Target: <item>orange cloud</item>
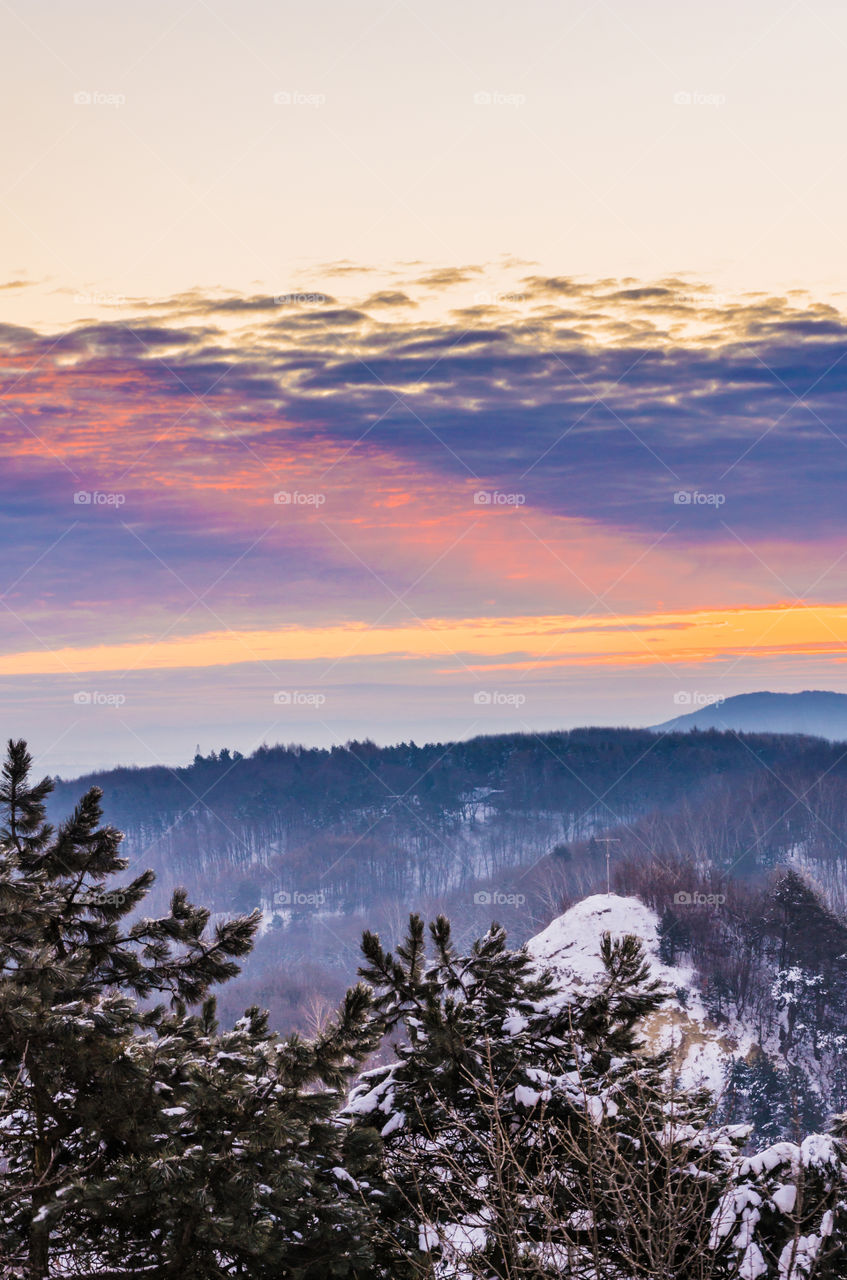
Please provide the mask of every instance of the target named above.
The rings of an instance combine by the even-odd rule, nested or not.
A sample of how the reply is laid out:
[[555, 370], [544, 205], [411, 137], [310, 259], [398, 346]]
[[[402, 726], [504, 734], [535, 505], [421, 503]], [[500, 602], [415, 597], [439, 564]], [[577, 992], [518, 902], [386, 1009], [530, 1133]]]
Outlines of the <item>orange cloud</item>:
[[620, 667], [705, 662], [736, 656], [830, 655], [841, 660], [847, 655], [847, 605], [810, 605], [623, 616], [580, 618], [554, 616], [456, 619], [430, 618], [399, 626], [370, 626], [364, 622], [343, 625], [212, 632], [154, 642], [146, 641], [12, 653], [0, 658], [0, 676], [213, 667], [252, 662], [265, 662], [361, 659], [457, 659], [445, 670], [456, 673], [487, 669], [525, 671], [553, 665], [615, 664]]

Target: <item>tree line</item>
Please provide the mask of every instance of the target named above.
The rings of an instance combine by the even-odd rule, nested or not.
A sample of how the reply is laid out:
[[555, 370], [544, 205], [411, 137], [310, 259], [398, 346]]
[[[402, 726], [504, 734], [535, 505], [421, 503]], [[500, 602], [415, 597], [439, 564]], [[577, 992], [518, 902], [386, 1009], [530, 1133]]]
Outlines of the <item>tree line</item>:
[[[321, 893], [334, 909], [368, 908], [379, 895], [437, 897], [472, 881], [536, 861], [558, 843], [581, 843], [605, 828], [703, 803], [703, 796], [716, 796], [707, 830], [716, 856], [734, 858], [752, 844], [750, 863], [776, 857], [795, 833], [784, 826], [760, 839], [736, 819], [751, 796], [757, 809], [784, 804], [791, 788], [804, 790], [806, 778], [825, 775], [834, 794], [847, 798], [847, 766], [832, 744], [804, 738], [710, 732], [660, 735], [646, 730], [586, 729], [559, 733], [494, 735], [457, 743], [379, 747], [365, 740], [331, 748], [261, 747], [247, 759], [226, 749], [200, 755], [186, 768], [117, 769], [72, 783], [57, 782], [51, 813], [61, 813], [73, 800], [77, 786], [97, 785], [108, 795], [111, 818], [125, 832], [127, 854], [158, 871], [154, 900], [162, 908], [176, 883], [202, 886], [205, 900], [217, 911], [273, 908], [275, 893]], [[827, 828], [839, 830], [840, 813], [823, 816], [815, 834], [826, 844]], [[769, 801], [762, 790], [765, 778], [785, 777], [783, 792]], [[816, 807], [814, 797], [797, 813], [792, 822]], [[821, 794], [818, 805], [832, 807], [833, 796]], [[762, 813], [762, 830], [769, 826], [769, 810]]]

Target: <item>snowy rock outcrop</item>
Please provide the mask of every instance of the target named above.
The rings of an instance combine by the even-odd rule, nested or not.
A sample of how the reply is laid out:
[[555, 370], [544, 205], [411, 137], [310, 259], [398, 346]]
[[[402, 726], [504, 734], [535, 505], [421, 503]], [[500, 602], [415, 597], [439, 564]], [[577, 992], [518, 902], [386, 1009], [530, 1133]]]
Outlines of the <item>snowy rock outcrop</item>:
[[600, 893], [580, 901], [527, 943], [530, 955], [558, 973], [564, 990], [590, 990], [603, 972], [599, 954], [600, 941], [606, 931], [616, 938], [633, 934], [642, 942], [653, 976], [661, 981], [672, 994], [662, 1009], [645, 1021], [644, 1036], [654, 1050], [672, 1048], [681, 1083], [688, 1088], [704, 1085], [718, 1093], [723, 1085], [725, 1067], [732, 1056], [748, 1054], [756, 1040], [745, 1028], [735, 1025], [718, 1029], [710, 1022], [692, 968], [662, 963], [659, 954], [658, 915], [637, 898]]

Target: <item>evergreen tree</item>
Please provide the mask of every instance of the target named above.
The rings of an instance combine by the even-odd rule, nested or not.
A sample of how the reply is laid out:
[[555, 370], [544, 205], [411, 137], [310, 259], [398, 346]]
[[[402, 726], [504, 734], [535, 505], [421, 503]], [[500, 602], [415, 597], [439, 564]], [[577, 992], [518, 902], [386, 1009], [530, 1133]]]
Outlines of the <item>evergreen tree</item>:
[[819, 1093], [813, 1088], [807, 1075], [800, 1067], [779, 1065], [766, 1051], [758, 1050], [750, 1062], [742, 1058], [733, 1058], [725, 1074], [725, 1085], [720, 1102], [720, 1116], [726, 1123], [749, 1122], [756, 1140], [774, 1143], [782, 1139], [800, 1140], [803, 1136], [821, 1130], [826, 1119], [826, 1112]]
[[767, 1142], [774, 1142], [786, 1136], [786, 1124], [788, 1118], [786, 1114], [784, 1080], [780, 1072], [768, 1054], [764, 1052], [757, 1054], [750, 1068], [749, 1089], [749, 1106], [747, 1117], [754, 1127], [755, 1133]]
[[779, 875], [767, 896], [764, 912], [755, 929], [756, 936], [771, 952], [779, 970], [784, 970], [797, 966], [813, 973], [834, 971], [843, 977], [847, 960], [847, 927], [819, 899], [814, 889], [793, 869]]
[[9, 1272], [35, 1280], [64, 1275], [204, 1279], [234, 1275], [308, 1278], [353, 1275], [366, 1250], [357, 1191], [342, 1166], [340, 1130], [334, 1115], [345, 1079], [374, 1045], [379, 1027], [368, 1018], [369, 996], [361, 987], [349, 993], [339, 1018], [314, 1042], [273, 1040], [264, 1015], [252, 1008], [231, 1033], [218, 1030], [209, 988], [233, 976], [252, 942], [259, 915], [227, 921], [209, 932], [209, 912], [190, 904], [183, 890], [175, 891], [168, 916], [130, 921], [153, 880], [149, 871], [116, 886], [112, 879], [127, 870], [118, 830], [101, 825], [100, 792], [89, 791], [57, 831], [45, 821], [45, 802], [53, 783], [29, 781], [30, 757], [23, 742], [11, 742], [0, 790], [0, 1059], [0, 1249]]
[[724, 1023], [727, 1019], [726, 1011], [731, 998], [731, 986], [725, 974], [719, 969], [712, 973], [706, 984], [704, 992], [704, 1004], [709, 1017], [716, 1024]]
[[[389, 1029], [402, 1025], [409, 1039], [395, 1046], [397, 1061], [366, 1073], [346, 1108], [353, 1124], [379, 1130], [384, 1144], [383, 1177], [370, 1185], [379, 1198], [382, 1229], [398, 1249], [381, 1253], [379, 1276], [420, 1274], [428, 1254], [450, 1267], [462, 1253], [463, 1275], [505, 1277], [571, 1276], [574, 1264], [603, 1266], [603, 1276], [698, 1276], [709, 1207], [717, 1203], [734, 1140], [707, 1141], [704, 1128], [712, 1099], [673, 1088], [668, 1054], [648, 1054], [639, 1040], [638, 1025], [665, 998], [635, 938], [601, 941], [604, 976], [595, 992], [579, 997], [562, 993], [552, 973], [539, 968], [525, 950], [508, 951], [503, 930], [496, 925], [462, 957], [453, 948], [448, 921], [440, 917], [430, 928], [434, 959], [426, 965], [423, 921], [412, 915], [408, 936], [395, 955], [385, 952], [376, 936], [365, 934], [363, 976], [377, 988], [377, 1006]], [[625, 1213], [636, 1214], [649, 1204], [652, 1221], [622, 1224]]]
[[376, 1042], [374, 1025], [367, 1029], [370, 1000], [360, 986], [349, 992], [339, 1015], [313, 1043], [294, 1035], [281, 1043], [268, 1030], [266, 1013], [250, 1008], [232, 1031], [219, 1031], [212, 999], [195, 1015], [181, 1007], [156, 1025], [156, 1038], [141, 1038], [134, 1047], [149, 1089], [138, 1116], [139, 1142], [112, 1162], [99, 1183], [85, 1173], [66, 1185], [49, 1216], [62, 1230], [63, 1248], [95, 1275], [104, 1264], [114, 1274], [208, 1280], [243, 1274], [261, 1280], [289, 1277], [305, 1280], [358, 1276], [369, 1263], [369, 1225], [356, 1184], [344, 1166], [343, 1136], [336, 1117], [350, 1072]]
[[678, 954], [687, 952], [691, 945], [690, 933], [687, 927], [678, 916], [670, 907], [666, 907], [662, 914], [658, 928], [659, 950], [659, 956], [663, 963], [670, 966], [675, 965]]
[[811, 1134], [800, 1144], [783, 1141], [738, 1162], [713, 1218], [710, 1245], [715, 1250], [728, 1245], [727, 1273], [730, 1277], [753, 1280], [839, 1280], [847, 1273], [847, 1175], [842, 1121], [832, 1134]]

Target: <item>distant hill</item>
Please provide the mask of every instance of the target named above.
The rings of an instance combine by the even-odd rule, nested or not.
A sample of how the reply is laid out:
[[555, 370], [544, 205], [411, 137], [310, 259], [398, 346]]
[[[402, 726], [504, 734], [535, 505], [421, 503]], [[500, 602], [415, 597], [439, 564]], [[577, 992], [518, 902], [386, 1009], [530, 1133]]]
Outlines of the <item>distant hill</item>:
[[847, 741], [847, 694], [825, 691], [807, 691], [796, 693], [779, 693], [763, 691], [730, 697], [721, 703], [710, 704], [690, 713], [683, 714], [653, 727], [655, 731], [682, 731], [715, 729], [762, 733], [785, 733], [810, 735], [836, 741]]

